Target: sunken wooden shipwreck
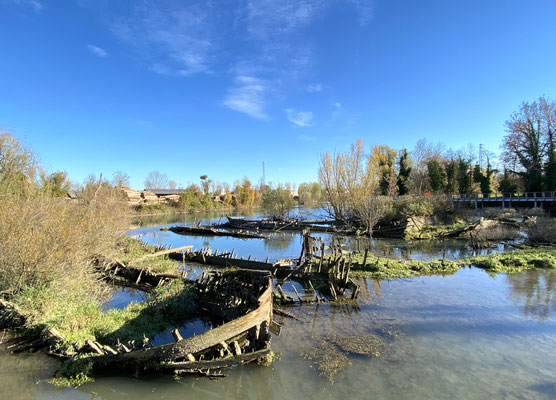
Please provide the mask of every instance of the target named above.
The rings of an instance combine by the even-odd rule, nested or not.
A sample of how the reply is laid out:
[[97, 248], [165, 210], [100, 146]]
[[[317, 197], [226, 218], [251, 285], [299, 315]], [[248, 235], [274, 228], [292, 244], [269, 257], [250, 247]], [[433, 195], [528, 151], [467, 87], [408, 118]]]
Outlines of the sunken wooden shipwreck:
[[319, 221], [305, 221], [295, 218], [274, 218], [257, 220], [253, 220], [227, 216], [228, 222], [219, 226], [223, 228], [228, 228], [254, 230], [287, 231], [302, 231], [306, 229], [309, 229], [314, 232], [320, 232], [324, 233], [329, 232], [340, 232], [341, 230], [334, 226], [332, 221], [325, 220]]
[[195, 283], [200, 295], [200, 306], [209, 313], [223, 321], [223, 324], [198, 335], [183, 339], [177, 330], [172, 331], [176, 342], [153, 347], [147, 341], [139, 348], [127, 351], [105, 351], [105, 346], [99, 346], [101, 351], [97, 351], [98, 355], [90, 358], [95, 372], [103, 373], [113, 370], [142, 371], [146, 370], [167, 371], [179, 374], [192, 374], [209, 375], [211, 371], [218, 370], [236, 365], [265, 359], [271, 353], [269, 332], [273, 317], [272, 298], [272, 276], [268, 272], [236, 271], [229, 273], [206, 273]]
[[[172, 332], [175, 342], [153, 347], [146, 336], [140, 344], [133, 341], [108, 345], [87, 339], [83, 347], [62, 354], [57, 349], [64, 338], [54, 329], [37, 333], [37, 337], [16, 337], [6, 345], [9, 351], [44, 351], [48, 354], [63, 360], [77, 360], [88, 363], [95, 375], [126, 372], [133, 373], [152, 371], [165, 373], [202, 375], [211, 377], [224, 375], [217, 371], [238, 365], [253, 362], [265, 362], [272, 357], [270, 345], [270, 332], [273, 322], [273, 280], [269, 271], [249, 271], [239, 270], [224, 273], [216, 271], [205, 273], [196, 281], [192, 282], [198, 293], [198, 306], [205, 315], [210, 315], [212, 321], [219, 321], [219, 325], [203, 333], [183, 339], [176, 328]], [[147, 270], [127, 267], [119, 262], [96, 259], [97, 268], [106, 278], [118, 284], [148, 291], [172, 279], [183, 279], [178, 275], [154, 274]], [[6, 298], [0, 298], [0, 327], [5, 328], [16, 328], [25, 325], [25, 315]]]
[[[274, 314], [295, 319], [288, 311], [274, 307], [273, 302], [288, 306], [295, 304], [357, 299], [360, 287], [349, 277], [351, 264], [342, 263], [339, 256], [336, 262], [332, 262], [342, 250], [334, 248], [331, 254], [325, 256], [325, 246], [322, 239], [311, 237], [307, 229], [303, 234], [302, 251], [298, 259], [273, 262], [237, 258], [236, 251], [219, 253], [210, 249], [192, 251], [191, 246], [159, 251], [145, 257], [156, 257], [162, 255], [182, 261], [229, 267], [226, 271], [205, 271], [197, 281], [188, 281], [197, 291], [198, 307], [214, 321], [219, 321], [212, 329], [191, 337], [183, 338], [176, 328], [171, 332], [175, 341], [154, 347], [145, 335], [141, 342], [113, 343], [100, 343], [88, 339], [81, 348], [74, 349], [71, 353], [60, 353], [57, 349], [64, 338], [54, 328], [40, 333], [34, 338], [16, 339], [8, 345], [11, 351], [43, 350], [48, 354], [63, 360], [77, 360], [89, 363], [95, 375], [128, 372], [133, 374], [149, 371], [161, 373], [190, 374], [212, 377], [223, 377], [222, 370], [238, 365], [253, 362], [268, 362], [273, 359], [270, 346], [271, 332], [278, 335], [283, 327], [272, 318]], [[170, 274], [156, 274], [145, 268], [137, 268], [118, 261], [97, 257], [94, 261], [98, 272], [107, 280], [121, 286], [133, 287], [147, 292], [172, 280], [187, 278], [178, 272]], [[6, 298], [0, 298], [0, 326], [12, 328], [25, 325], [25, 316]]]
[[166, 228], [161, 228], [161, 230], [167, 230], [177, 234], [190, 235], [213, 236], [223, 236], [246, 239], [265, 239], [266, 237], [260, 234], [256, 233], [249, 232], [241, 230], [233, 230], [233, 231], [218, 229], [211, 226], [206, 226], [199, 225], [195, 226], [174, 226]]

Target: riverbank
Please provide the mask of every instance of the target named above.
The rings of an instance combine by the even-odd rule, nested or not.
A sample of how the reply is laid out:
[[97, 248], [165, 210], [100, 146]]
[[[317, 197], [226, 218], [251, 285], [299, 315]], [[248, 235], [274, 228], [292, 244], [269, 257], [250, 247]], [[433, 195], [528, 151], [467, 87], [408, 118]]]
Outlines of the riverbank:
[[468, 257], [457, 260], [440, 259], [429, 261], [395, 259], [375, 256], [371, 254], [356, 252], [343, 256], [338, 260], [326, 259], [323, 263], [325, 270], [331, 269], [331, 262], [335, 265], [349, 265], [354, 276], [371, 278], [381, 280], [393, 280], [393, 279], [435, 275], [444, 276], [453, 274], [462, 268], [473, 266], [491, 273], [515, 274], [533, 268], [556, 269], [556, 248], [530, 248], [480, 256]]
[[258, 207], [242, 206], [237, 206], [227, 205], [220, 203], [215, 203], [215, 205], [209, 207], [189, 208], [184, 209], [176, 204], [174, 205], [161, 203], [159, 204], [141, 204], [132, 206], [130, 216], [132, 218], [168, 215], [188, 215], [215, 212], [230, 212], [247, 210], [251, 211], [255, 211], [259, 209]]
[[[102, 299], [103, 289], [99, 285], [94, 296], [85, 287], [73, 292], [72, 297], [62, 297], [48, 288], [27, 289], [9, 299], [25, 316], [26, 321], [25, 328], [19, 332], [30, 337], [39, 330], [43, 332], [53, 329], [63, 338], [56, 344], [55, 350], [72, 354], [88, 348], [87, 340], [111, 348], [132, 341], [137, 342], [164, 330], [168, 325], [177, 324], [187, 316], [191, 318], [198, 316], [189, 312], [197, 300], [186, 284], [173, 283], [153, 290], [146, 301], [132, 304], [121, 310], [107, 310], [102, 307], [107, 298]], [[353, 252], [343, 256], [347, 266], [351, 264], [351, 276], [385, 280], [431, 275], [449, 276], [466, 266], [474, 265], [491, 273], [515, 274], [533, 268], [554, 269], [556, 265], [556, 250], [549, 248], [537, 248], [479, 257], [454, 260], [439, 259], [430, 261], [404, 260], [376, 256], [368, 252]], [[145, 245], [138, 241], [126, 238], [119, 241], [113, 252], [106, 253], [105, 259], [116, 259], [121, 265], [131, 265], [139, 271], [177, 276], [176, 270], [179, 264], [164, 256], [153, 259], [147, 257], [161, 250], [155, 246]], [[84, 383], [84, 374], [72, 381], [61, 377], [56, 383]], [[165, 307], [177, 310], [169, 313]], [[68, 369], [61, 372], [67, 375]]]

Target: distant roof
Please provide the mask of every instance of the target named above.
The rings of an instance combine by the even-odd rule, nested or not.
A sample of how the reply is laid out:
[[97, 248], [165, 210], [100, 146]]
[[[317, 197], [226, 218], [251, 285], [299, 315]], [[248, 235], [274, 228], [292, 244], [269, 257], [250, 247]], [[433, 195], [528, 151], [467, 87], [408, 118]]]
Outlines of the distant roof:
[[158, 196], [171, 195], [175, 195], [180, 193], [184, 190], [182, 189], [146, 189], [144, 190], [148, 190]]

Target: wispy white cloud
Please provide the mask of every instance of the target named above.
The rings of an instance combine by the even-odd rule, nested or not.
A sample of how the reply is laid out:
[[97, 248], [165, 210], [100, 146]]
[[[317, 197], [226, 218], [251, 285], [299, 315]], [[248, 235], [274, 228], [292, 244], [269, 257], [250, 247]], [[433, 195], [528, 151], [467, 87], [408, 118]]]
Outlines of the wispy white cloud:
[[287, 119], [295, 126], [300, 127], [311, 127], [311, 122], [314, 116], [312, 112], [308, 111], [297, 111], [291, 108], [285, 109]]
[[103, 58], [108, 56], [108, 53], [103, 49], [97, 46], [91, 44], [87, 44], [87, 46], [86, 47], [95, 55], [99, 57]]
[[[314, 63], [312, 34], [307, 29], [307, 35], [299, 34], [316, 21], [326, 17], [326, 12], [329, 7], [348, 4], [356, 9], [361, 23], [372, 17], [372, 0], [242, 0], [237, 2], [221, 4], [210, 0], [190, 0], [183, 2], [172, 0], [141, 0], [119, 8], [120, 14], [111, 18], [109, 23], [114, 34], [137, 51], [139, 58], [152, 72], [163, 75], [192, 76], [198, 74], [217, 74], [227, 70], [231, 80], [221, 102], [226, 107], [259, 119], [266, 118], [266, 107], [273, 99], [287, 97], [292, 87], [297, 87]], [[312, 83], [305, 88], [308, 92], [317, 93], [327, 89], [320, 83]], [[33, 2], [42, 0], [12, 0]]]
[[150, 68], [153, 72], [165, 74], [174, 74], [187, 76], [199, 73], [208, 73], [212, 72], [210, 65], [214, 46], [211, 37], [217, 26], [211, 21], [212, 5], [196, 2], [181, 3], [153, 2], [144, 1], [135, 5], [130, 14], [117, 20], [112, 26], [114, 33], [122, 40], [134, 46], [147, 58], [152, 59], [153, 63]]
[[308, 136], [303, 134], [299, 134], [301, 135], [298, 135], [298, 139], [303, 141], [310, 142], [316, 142], [317, 138], [314, 136]]
[[317, 93], [321, 92], [325, 89], [323, 85], [319, 83], [313, 83], [307, 85], [306, 90], [311, 93]]
[[351, 3], [356, 7], [358, 14], [358, 21], [360, 25], [365, 25], [373, 18], [374, 14], [374, 0], [347, 0]]
[[265, 81], [255, 77], [249, 76], [237, 76], [235, 79], [235, 86], [229, 90], [228, 94], [223, 102], [224, 106], [236, 111], [244, 113], [254, 118], [261, 119], [267, 118], [264, 111], [265, 101], [265, 95], [268, 91], [268, 87]]
[[34, 12], [40, 12], [44, 7], [42, 3], [37, 0], [13, 0], [14, 3], [19, 6], [32, 8]]
[[343, 114], [343, 106], [340, 102], [336, 101], [333, 105], [333, 110], [330, 115], [330, 119], [324, 123], [324, 125], [329, 126], [334, 123], [335, 123], [338, 118]]
[[280, 34], [285, 34], [293, 32], [308, 25], [313, 19], [317, 15], [325, 8], [328, 0], [248, 0], [247, 7], [248, 31], [254, 36], [258, 38], [263, 39]]

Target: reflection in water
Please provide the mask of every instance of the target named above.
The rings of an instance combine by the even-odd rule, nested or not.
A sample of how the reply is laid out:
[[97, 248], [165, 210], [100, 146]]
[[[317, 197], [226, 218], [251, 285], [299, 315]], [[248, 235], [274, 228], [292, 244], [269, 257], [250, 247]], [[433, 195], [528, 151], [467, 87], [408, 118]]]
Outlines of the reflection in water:
[[147, 294], [143, 291], [132, 288], [122, 287], [118, 286], [114, 286], [108, 300], [103, 304], [103, 310], [116, 309], [123, 309], [128, 306], [132, 302], [143, 302], [147, 300]]
[[[36, 398], [39, 393], [48, 393], [51, 386], [41, 381], [49, 379], [57, 368], [58, 363], [40, 354], [11, 354], [4, 348], [0, 347], [0, 399], [31, 399]], [[3, 333], [0, 333], [1, 338]]]
[[[107, 399], [152, 398], [179, 399], [190, 396], [199, 399], [297, 399], [348, 398], [423, 399], [437, 398], [464, 399], [513, 398], [542, 399], [554, 398], [553, 384], [556, 380], [556, 323], [553, 306], [545, 307], [544, 322], [522, 316], [522, 304], [516, 304], [516, 297], [526, 304], [551, 304], [554, 275], [542, 271], [535, 277], [522, 275], [523, 280], [502, 276], [493, 278], [479, 269], [464, 269], [448, 277], [435, 276], [389, 281], [360, 280], [362, 292], [358, 302], [333, 305], [329, 303], [286, 308], [300, 320], [276, 316], [277, 322], [283, 324], [282, 335], [272, 338], [272, 349], [282, 357], [270, 367], [249, 365], [227, 371], [230, 377], [217, 381], [187, 376], [176, 382], [171, 377], [152, 374], [138, 378], [118, 377], [101, 378], [76, 390], [53, 387], [44, 383], [35, 387], [35, 382], [45, 375], [44, 367], [49, 360], [37, 354], [34, 363], [25, 363], [25, 355], [13, 356], [0, 352], [0, 398], [14, 398], [10, 395], [17, 392], [19, 397], [48, 399], [67, 398]], [[348, 354], [351, 365], [338, 372], [332, 384], [299, 355], [330, 334], [345, 335], [377, 335], [386, 343], [380, 356], [371, 358]], [[189, 326], [194, 329], [203, 328], [202, 324]]]
[[285, 250], [291, 247], [293, 241], [296, 237], [296, 235], [299, 240], [299, 235], [293, 234], [290, 232], [275, 232], [271, 233], [264, 233], [268, 238], [264, 240], [264, 246], [266, 250], [273, 251], [280, 251]]
[[[547, 399], [556, 398], [556, 345], [555, 290], [556, 270], [535, 270], [516, 275], [491, 277], [482, 270], [467, 268], [447, 277], [433, 276], [385, 281], [357, 279], [362, 291], [357, 302], [310, 304], [286, 308], [300, 320], [274, 316], [283, 326], [281, 335], [272, 339], [272, 349], [282, 357], [270, 367], [248, 365], [227, 371], [230, 377], [217, 381], [187, 376], [178, 381], [167, 376], [115, 377], [101, 378], [76, 390], [54, 387], [46, 383], [35, 385], [37, 380], [47, 378], [54, 368], [51, 360], [40, 355], [12, 355], [0, 352], [0, 398], [77, 399], [142, 399], [151, 398], [182, 399], [189, 396], [198, 399], [314, 399], [337, 398], [424, 399], [471, 399], [508, 398]], [[235, 249], [239, 256], [273, 260], [299, 256], [301, 241], [297, 233], [281, 232], [266, 240], [191, 237], [160, 231], [160, 226], [148, 227], [146, 223], [129, 234], [154, 244], [170, 244], [175, 247], [191, 244], [198, 248], [209, 245], [214, 249]], [[370, 358], [349, 354], [351, 366], [338, 373], [333, 385], [299, 355], [331, 333], [346, 335], [376, 334], [388, 343], [380, 357]], [[457, 258], [472, 254], [465, 242], [453, 240], [408, 243], [400, 240], [373, 240], [341, 237], [347, 248], [362, 251], [367, 248], [378, 255], [418, 259]], [[183, 267], [193, 279], [207, 267], [188, 263]], [[202, 216], [202, 223], [216, 222], [223, 214]], [[185, 327], [195, 333], [207, 327], [198, 322]], [[332, 235], [314, 234], [324, 238], [328, 245]], [[190, 215], [187, 222], [201, 219], [200, 215]], [[168, 218], [164, 223], [186, 222]]]
[[[433, 259], [458, 259], [478, 255], [485, 255], [494, 252], [506, 251], [510, 248], [504, 244], [498, 244], [494, 245], [490, 248], [475, 250], [471, 248], [466, 240], [456, 239], [429, 240], [417, 241], [408, 241], [401, 239], [372, 239], [363, 237], [343, 236], [333, 238], [346, 246], [345, 249], [361, 252], [367, 249], [372, 253], [378, 256], [405, 259], [432, 260]], [[332, 235], [326, 235], [327, 245], [332, 241]]]
[[525, 271], [524, 273], [505, 276], [510, 288], [510, 295], [514, 301], [522, 307], [524, 316], [529, 317], [536, 318], [542, 321], [549, 317], [550, 313], [556, 309], [556, 271], [552, 270], [538, 269]]
[[215, 223], [222, 223], [226, 222], [226, 215], [234, 216], [249, 217], [256, 216], [257, 214], [256, 210], [250, 209], [244, 209], [242, 210], [237, 210], [217, 211], [196, 213], [180, 214], [165, 214], [145, 216], [136, 217], [132, 222], [133, 228], [144, 227], [173, 224], [184, 224], [189, 225], [194, 222], [198, 222], [202, 224]]

